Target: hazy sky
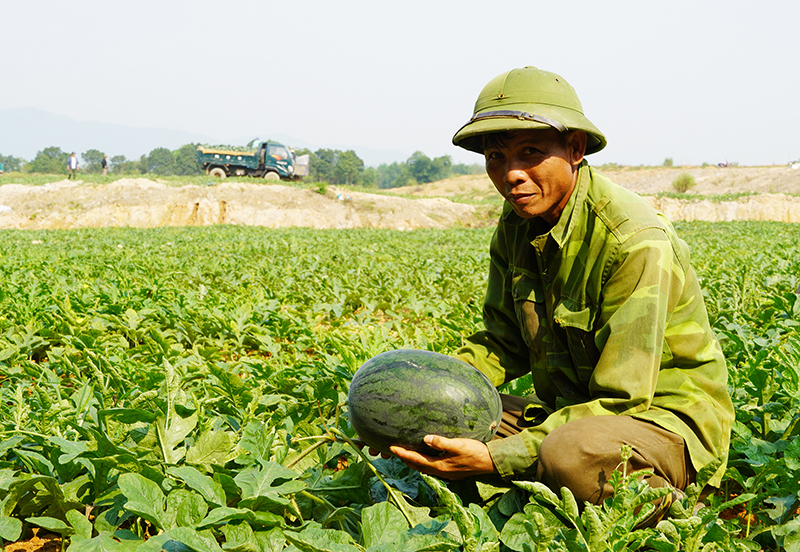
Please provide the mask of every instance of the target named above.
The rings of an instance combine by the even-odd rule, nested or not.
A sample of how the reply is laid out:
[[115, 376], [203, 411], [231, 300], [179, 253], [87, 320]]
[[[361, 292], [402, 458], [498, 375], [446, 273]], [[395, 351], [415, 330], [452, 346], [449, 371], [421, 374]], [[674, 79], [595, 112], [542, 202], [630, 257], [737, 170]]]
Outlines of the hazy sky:
[[481, 162], [480, 157], [451, 146], [451, 137], [470, 115], [479, 90], [494, 76], [514, 67], [532, 65], [561, 74], [576, 88], [588, 117], [607, 135], [609, 146], [589, 159], [595, 163], [660, 164], [669, 156], [678, 164], [730, 161], [744, 165], [781, 164], [800, 158], [800, 59], [800, 1], [579, 1], [405, 1], [219, 0], [96, 1], [2, 0], [0, 39], [0, 109], [32, 107], [80, 120], [197, 132], [227, 140], [280, 133], [322, 146], [365, 147], [452, 156], [458, 162]]

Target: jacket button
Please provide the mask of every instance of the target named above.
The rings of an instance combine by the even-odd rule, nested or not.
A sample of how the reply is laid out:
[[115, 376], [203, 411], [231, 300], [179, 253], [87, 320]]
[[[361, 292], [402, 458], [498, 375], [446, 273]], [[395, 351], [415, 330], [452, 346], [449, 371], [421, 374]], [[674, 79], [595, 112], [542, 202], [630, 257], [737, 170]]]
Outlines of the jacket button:
[[545, 274], [543, 278], [546, 283], [551, 283], [552, 279], [551, 275], [549, 274]]
[[519, 288], [515, 288], [513, 291], [513, 296], [515, 299], [519, 297]]
[[573, 385], [571, 384], [566, 384], [564, 388], [564, 392], [569, 395], [573, 394], [575, 390]]

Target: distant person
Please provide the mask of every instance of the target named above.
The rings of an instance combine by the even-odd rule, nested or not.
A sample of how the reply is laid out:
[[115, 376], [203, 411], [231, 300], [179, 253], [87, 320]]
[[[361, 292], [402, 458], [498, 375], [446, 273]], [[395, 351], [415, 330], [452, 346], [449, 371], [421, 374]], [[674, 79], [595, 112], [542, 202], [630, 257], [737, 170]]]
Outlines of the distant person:
[[68, 173], [68, 180], [75, 178], [78, 170], [79, 170], [77, 157], [74, 151], [69, 158], [67, 163]]
[[107, 156], [104, 156], [103, 160], [101, 162], [102, 172], [102, 176], [106, 176], [108, 171], [108, 163]]
[[2, 176], [4, 172], [4, 166], [2, 162], [0, 162], [0, 176]]

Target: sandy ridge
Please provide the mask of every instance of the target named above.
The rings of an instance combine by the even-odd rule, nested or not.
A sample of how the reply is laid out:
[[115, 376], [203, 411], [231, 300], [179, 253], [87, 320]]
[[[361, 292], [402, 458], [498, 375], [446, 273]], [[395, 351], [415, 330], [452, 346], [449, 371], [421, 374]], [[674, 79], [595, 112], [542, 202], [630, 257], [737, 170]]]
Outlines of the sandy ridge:
[[49, 229], [124, 226], [140, 228], [166, 226], [187, 226], [227, 224], [269, 227], [351, 228], [362, 227], [387, 228], [403, 230], [418, 228], [442, 228], [473, 218], [474, 207], [441, 198], [411, 199], [355, 192], [330, 188], [324, 193], [288, 186], [223, 181], [212, 186], [171, 186], [145, 179], [120, 179], [107, 185], [91, 186], [78, 181], [63, 180], [42, 186], [0, 185], [0, 228]]
[[[325, 192], [285, 185], [226, 181], [216, 181], [211, 185], [171, 185], [143, 178], [121, 179], [105, 185], [92, 185], [77, 181], [62, 180], [39, 186], [12, 184], [0, 185], [0, 228], [35, 229], [57, 229], [122, 226], [132, 227], [187, 226], [226, 224], [268, 227], [353, 228], [361, 227], [406, 230], [410, 229], [484, 226], [493, 223], [493, 217], [486, 218], [487, 207], [475, 207], [475, 200], [497, 201], [497, 194], [486, 175], [470, 175], [419, 186], [394, 189], [395, 194], [374, 194], [330, 187]], [[693, 220], [723, 221], [736, 220], [767, 220], [800, 223], [800, 171], [785, 167], [695, 168], [622, 169], [605, 172], [612, 180], [642, 195], [657, 209], [674, 221]], [[702, 197], [746, 192], [756, 194], [725, 201], [697, 198], [689, 200], [658, 196], [659, 193], [672, 191], [671, 182], [680, 172], [689, 172], [698, 183], [691, 193]], [[460, 203], [467, 198], [472, 204]]]

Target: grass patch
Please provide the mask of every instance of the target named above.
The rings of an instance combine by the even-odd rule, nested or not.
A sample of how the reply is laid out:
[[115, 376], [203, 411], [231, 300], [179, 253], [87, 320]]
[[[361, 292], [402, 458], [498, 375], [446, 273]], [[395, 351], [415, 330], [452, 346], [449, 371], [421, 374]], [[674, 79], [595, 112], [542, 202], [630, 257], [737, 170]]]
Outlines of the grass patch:
[[685, 193], [692, 188], [696, 186], [696, 182], [693, 176], [685, 172], [678, 175], [671, 183], [673, 189], [680, 193]]
[[654, 196], [660, 198], [664, 197], [683, 200], [694, 201], [706, 200], [714, 203], [718, 203], [730, 201], [735, 201], [744, 197], [756, 196], [761, 194], [754, 192], [740, 192], [721, 194], [709, 195], [695, 194], [676, 192], [660, 192]]

